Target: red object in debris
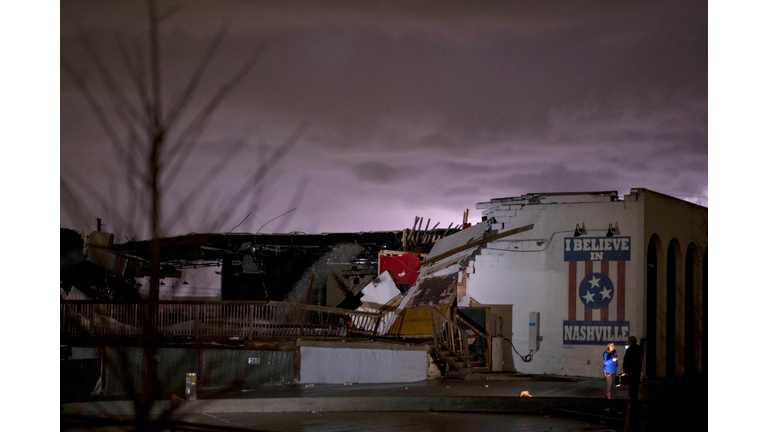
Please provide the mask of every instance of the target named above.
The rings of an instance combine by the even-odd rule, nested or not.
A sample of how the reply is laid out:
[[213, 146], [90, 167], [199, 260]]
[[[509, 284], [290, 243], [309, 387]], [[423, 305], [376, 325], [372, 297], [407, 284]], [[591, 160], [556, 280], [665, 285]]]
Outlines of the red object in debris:
[[462, 230], [468, 228], [472, 226], [471, 223], [464, 223], [461, 228]]
[[398, 286], [405, 285], [409, 288], [414, 285], [419, 273], [421, 265], [421, 261], [417, 255], [413, 253], [405, 253], [405, 254], [393, 256], [385, 256], [383, 255], [379, 257], [379, 275], [385, 271], [389, 271]]

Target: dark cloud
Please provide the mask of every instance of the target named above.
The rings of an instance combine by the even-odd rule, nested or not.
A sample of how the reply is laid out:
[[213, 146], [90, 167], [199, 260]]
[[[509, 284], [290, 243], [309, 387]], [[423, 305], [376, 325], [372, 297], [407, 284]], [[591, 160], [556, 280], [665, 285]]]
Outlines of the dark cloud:
[[414, 166], [408, 167], [395, 167], [383, 162], [364, 162], [352, 165], [352, 169], [359, 180], [374, 183], [382, 183], [387, 184], [405, 180], [421, 174], [419, 170]]
[[[262, 199], [281, 212], [297, 195], [323, 219], [295, 214], [290, 223], [322, 230], [348, 222], [350, 231], [386, 224], [386, 211], [415, 214], [420, 208], [449, 213], [491, 198], [535, 191], [618, 190], [626, 194], [631, 186], [699, 196], [707, 187], [707, 3], [702, 1], [594, 2], [335, 2], [331, 3], [221, 1], [187, 2], [161, 26], [166, 105], [177, 98], [216, 31], [226, 22], [230, 29], [180, 124], [194, 123], [195, 113], [261, 43], [267, 48], [256, 66], [217, 109], [184, 171], [191, 178], [238, 142], [244, 143], [223, 175], [211, 179], [213, 191], [235, 189], [306, 119], [312, 126], [268, 179], [270, 187]], [[70, 1], [61, 4], [61, 55], [85, 74], [98, 99], [107, 100], [111, 93], [98, 85], [98, 77], [77, 36], [82, 30], [127, 90], [133, 86], [123, 67], [115, 32], [131, 43], [147, 40], [144, 2]], [[106, 182], [97, 180], [119, 166], [106, 137], [66, 74], [61, 75], [61, 163], [63, 179], [73, 172], [93, 174], [95, 186], [108, 196]], [[389, 209], [363, 210], [342, 198], [370, 195]], [[167, 194], [171, 200], [185, 195], [183, 181]], [[294, 194], [300, 177], [308, 178], [305, 194]], [[232, 221], [249, 212], [247, 203], [232, 212]], [[68, 205], [62, 198], [62, 226], [75, 223], [66, 217]], [[172, 5], [160, 0], [161, 10]]]

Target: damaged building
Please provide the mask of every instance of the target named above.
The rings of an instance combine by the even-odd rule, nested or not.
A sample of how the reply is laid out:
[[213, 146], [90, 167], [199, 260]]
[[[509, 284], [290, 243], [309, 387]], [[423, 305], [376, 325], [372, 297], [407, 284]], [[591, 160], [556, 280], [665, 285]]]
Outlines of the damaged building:
[[[194, 234], [160, 239], [162, 313], [159, 331], [173, 342], [163, 351], [169, 358], [182, 356], [201, 377], [201, 388], [214, 386], [218, 374], [232, 380], [245, 373], [248, 388], [268, 383], [413, 382], [436, 376], [460, 376], [480, 372], [601, 376], [604, 345], [615, 342], [621, 360], [629, 335], [644, 341], [644, 376], [666, 378], [707, 374], [707, 208], [645, 189], [633, 189], [621, 198], [616, 191], [575, 193], [535, 193], [477, 203], [483, 220], [473, 226], [465, 221], [456, 228], [422, 227], [418, 216], [412, 229], [387, 232], [311, 234]], [[74, 323], [101, 323], [100, 332], [130, 334], [137, 328], [121, 311], [146, 299], [150, 241], [115, 244], [111, 234], [95, 232], [84, 241], [77, 233], [62, 229], [62, 296], [70, 296], [77, 288], [94, 300], [83, 302], [62, 298], [62, 345], [69, 344], [80, 352], [93, 344]], [[214, 293], [194, 293], [196, 273], [214, 274], [219, 284]], [[224, 372], [214, 372], [224, 357], [232, 360]], [[91, 359], [110, 355], [107, 348], [100, 354], [92, 353]]]
[[495, 199], [477, 204], [477, 209], [482, 211], [483, 221], [467, 229], [437, 241], [422, 266], [417, 285], [402, 299], [406, 307], [399, 324], [412, 334], [428, 331], [426, 311], [407, 311], [409, 307], [440, 305], [474, 314], [474, 320], [487, 334], [499, 336], [504, 358], [514, 361], [514, 370], [525, 373], [583, 376], [598, 376], [602, 369], [601, 355], [609, 341], [622, 348], [632, 334], [645, 343], [644, 372], [647, 377], [681, 377], [706, 373], [707, 244], [707, 208], [645, 189], [633, 189], [621, 199], [615, 191], [580, 193], [542, 193]]
[[[158, 239], [161, 273], [159, 302], [150, 302], [148, 275], [152, 241], [132, 241], [117, 245], [112, 234], [98, 231], [85, 236], [72, 230], [61, 229], [61, 297], [60, 312], [62, 400], [84, 400], [88, 395], [125, 396], [146, 367], [145, 352], [156, 350], [160, 391], [165, 396], [184, 393], [184, 373], [197, 373], [200, 395], [253, 389], [263, 385], [334, 382], [413, 382], [426, 379], [427, 347], [383, 340], [380, 309], [415, 283], [421, 261], [437, 239], [458, 230], [428, 225], [424, 227], [387, 232], [309, 234], [256, 234], [242, 233], [194, 234]], [[146, 345], [147, 332], [161, 336], [156, 344]], [[219, 285], [201, 290], [204, 279]]]
[[[161, 263], [160, 300], [261, 301], [285, 301], [353, 309], [360, 306], [360, 290], [385, 270], [392, 270], [399, 290], [405, 292], [415, 281], [420, 262], [436, 239], [457, 231], [453, 229], [438, 229], [377, 232], [309, 234], [298, 233], [282, 234], [217, 233], [211, 234], [191, 234], [159, 239]], [[97, 231], [84, 238], [73, 230], [61, 229], [61, 283], [64, 296], [68, 298], [73, 287], [83, 294], [76, 298], [111, 300], [141, 300], [149, 296], [151, 241], [135, 241], [119, 244], [114, 242], [114, 234]]]

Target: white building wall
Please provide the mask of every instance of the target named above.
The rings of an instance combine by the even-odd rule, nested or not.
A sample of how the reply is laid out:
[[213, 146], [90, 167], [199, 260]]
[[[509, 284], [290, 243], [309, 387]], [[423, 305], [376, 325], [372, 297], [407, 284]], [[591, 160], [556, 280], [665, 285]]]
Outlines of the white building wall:
[[427, 379], [428, 355], [426, 349], [385, 348], [380, 349], [342, 348], [329, 343], [328, 346], [300, 346], [300, 383], [340, 384], [345, 383], [402, 383], [423, 381]]
[[[515, 358], [517, 371], [525, 373], [569, 375], [599, 377], [602, 373], [602, 356], [605, 346], [601, 341], [594, 345], [572, 345], [563, 343], [564, 321], [569, 320], [569, 262], [564, 259], [564, 238], [572, 238], [576, 225], [584, 223], [587, 233], [579, 238], [604, 238], [609, 224], [618, 225], [621, 232], [616, 237], [629, 237], [631, 242], [630, 260], [625, 262], [625, 286], [624, 321], [629, 321], [631, 335], [643, 338], [644, 254], [642, 212], [633, 196], [626, 196], [624, 201], [557, 204], [534, 204], [524, 205], [489, 203], [478, 204], [478, 208], [486, 208], [487, 217], [496, 219], [493, 226], [501, 232], [533, 223], [533, 230], [488, 243], [470, 266], [467, 287], [467, 296], [458, 301], [459, 306], [469, 305], [470, 298], [482, 304], [513, 304], [514, 308], [512, 343], [520, 354], [528, 355], [528, 320], [530, 311], [540, 312], [540, 334], [543, 338], [539, 351], [533, 354], [533, 360], [527, 363]], [[616, 289], [618, 264], [612, 260], [609, 264], [609, 276]], [[616, 321], [619, 305], [615, 295], [609, 305], [611, 312], [609, 321]], [[584, 320], [583, 303], [576, 297], [577, 320]], [[579, 262], [576, 286], [584, 279], [584, 265]], [[593, 273], [602, 271], [601, 261], [593, 261]], [[617, 343], [620, 362], [623, 357], [624, 347]], [[600, 311], [592, 310], [593, 320], [600, 320]]]

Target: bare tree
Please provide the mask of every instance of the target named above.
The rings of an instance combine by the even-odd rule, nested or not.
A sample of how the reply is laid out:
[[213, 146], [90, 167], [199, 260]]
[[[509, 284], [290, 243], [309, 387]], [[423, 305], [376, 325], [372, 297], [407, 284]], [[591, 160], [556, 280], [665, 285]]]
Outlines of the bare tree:
[[[72, 173], [61, 179], [62, 200], [82, 204], [86, 195], [94, 198], [105, 208], [111, 209], [110, 216], [116, 224], [140, 236], [147, 228], [152, 239], [162, 239], [169, 224], [179, 220], [204, 197], [214, 183], [213, 179], [227, 168], [246, 145], [244, 139], [237, 140], [226, 148], [188, 191], [170, 206], [165, 194], [177, 181], [184, 165], [199, 146], [203, 134], [223, 101], [251, 72], [265, 51], [265, 44], [258, 44], [229, 78], [225, 80], [205, 102], [194, 110], [190, 102], [199, 90], [201, 81], [227, 34], [225, 25], [219, 30], [201, 56], [179, 96], [169, 104], [164, 102], [159, 30], [160, 24], [178, 10], [174, 8], [162, 13], [158, 10], [156, 0], [147, 0], [149, 38], [146, 44], [135, 42], [129, 45], [121, 36], [117, 38], [122, 68], [130, 79], [130, 92], [123, 87], [113, 69], [109, 67], [85, 34], [80, 35], [80, 43], [108, 97], [104, 102], [94, 93], [95, 83], [88, 80], [85, 72], [76, 69], [67, 58], [62, 58], [62, 67], [88, 105], [97, 123], [105, 133], [120, 163], [123, 173], [123, 187], [108, 196], [101, 193], [82, 176]], [[222, 207], [231, 208], [241, 202], [250, 201], [252, 207], [257, 206], [263, 192], [267, 175], [288, 153], [308, 130], [306, 121], [296, 129], [277, 149], [266, 155], [236, 191], [223, 199]], [[207, 227], [221, 230], [230, 215], [209, 214], [199, 218], [211, 220]], [[156, 265], [150, 277], [150, 298], [158, 298], [158, 277]], [[93, 209], [73, 205], [66, 208], [79, 217], [93, 213]], [[115, 200], [121, 190], [125, 200]], [[152, 256], [151, 263], [157, 263], [157, 256]], [[190, 120], [182, 125], [185, 116]]]
[[[147, 0], [148, 24], [148, 40], [144, 43], [137, 41], [129, 43], [119, 36], [116, 41], [122, 63], [118, 66], [129, 76], [129, 88], [120, 82], [113, 65], [108, 65], [86, 35], [81, 33], [79, 41], [101, 86], [109, 96], [104, 100], [97, 96], [94, 83], [67, 58], [62, 58], [62, 68], [86, 102], [97, 123], [104, 132], [122, 167], [123, 195], [126, 208], [120, 208], [120, 201], [115, 199], [116, 192], [107, 197], [90, 184], [89, 179], [73, 174], [61, 179], [61, 196], [76, 217], [93, 216], [93, 209], [83, 206], [85, 194], [94, 198], [108, 210], [115, 223], [139, 235], [148, 228], [151, 239], [149, 307], [145, 309], [143, 343], [145, 369], [139, 386], [128, 376], [122, 377], [133, 399], [135, 408], [135, 425], [138, 430], [152, 430], [164, 427], [174, 407], [162, 414], [158, 422], [150, 422], [150, 415], [158, 390], [157, 339], [154, 317], [158, 309], [161, 252], [161, 241], [169, 222], [177, 220], [205, 196], [204, 192], [214, 183], [205, 177], [214, 177], [230, 164], [246, 144], [242, 139], [232, 143], [186, 195], [175, 203], [175, 208], [166, 208], [166, 193], [178, 178], [183, 166], [198, 146], [202, 136], [222, 102], [254, 69], [265, 50], [264, 44], [257, 45], [238, 68], [195, 110], [190, 102], [200, 89], [200, 83], [227, 34], [226, 26], [221, 28], [204, 51], [178, 97], [169, 104], [164, 99], [165, 95], [161, 69], [162, 58], [159, 25], [178, 9], [159, 11], [156, 0]], [[288, 153], [308, 130], [309, 124], [305, 121], [275, 150], [269, 153], [232, 195], [224, 199], [223, 206], [230, 208], [238, 203], [249, 199], [253, 206], [258, 205], [268, 174]], [[219, 226], [226, 221], [226, 216], [216, 215], [211, 226]], [[118, 351], [123, 362], [128, 362], [127, 353]], [[191, 119], [184, 124], [184, 117]]]

